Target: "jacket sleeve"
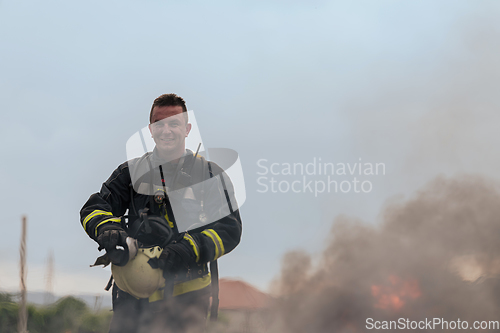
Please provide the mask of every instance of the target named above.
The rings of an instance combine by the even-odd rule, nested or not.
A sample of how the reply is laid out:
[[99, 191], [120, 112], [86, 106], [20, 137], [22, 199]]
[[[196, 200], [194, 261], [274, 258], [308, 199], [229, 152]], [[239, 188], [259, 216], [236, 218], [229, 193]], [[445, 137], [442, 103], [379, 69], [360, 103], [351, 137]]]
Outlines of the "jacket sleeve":
[[[185, 240], [194, 248], [198, 263], [203, 263], [215, 260], [230, 252], [239, 244], [242, 232], [242, 224], [238, 208], [233, 206], [235, 202], [233, 185], [227, 176], [219, 166], [214, 163], [210, 162], [213, 172], [213, 177], [218, 177], [224, 181], [212, 182], [212, 186], [219, 187], [208, 191], [209, 195], [206, 199], [209, 207], [217, 209], [225, 208], [228, 214], [214, 222], [185, 236]], [[189, 238], [193, 238], [192, 242]]]
[[127, 211], [130, 200], [130, 176], [127, 161], [116, 169], [109, 178], [102, 186], [100, 192], [91, 195], [80, 211], [80, 220], [83, 227], [86, 232], [92, 239], [96, 240], [98, 235], [98, 228], [105, 224], [112, 223], [116, 223], [120, 224], [122, 215]]

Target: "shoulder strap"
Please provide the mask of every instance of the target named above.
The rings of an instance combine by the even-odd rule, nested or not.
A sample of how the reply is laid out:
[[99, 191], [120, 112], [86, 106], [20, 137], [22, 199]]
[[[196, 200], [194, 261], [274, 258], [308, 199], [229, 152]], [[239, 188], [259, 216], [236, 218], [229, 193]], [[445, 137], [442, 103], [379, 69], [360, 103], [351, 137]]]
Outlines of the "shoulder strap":
[[[217, 321], [218, 317], [219, 297], [219, 283], [218, 264], [216, 260], [210, 262], [211, 281], [212, 301], [210, 315], [210, 321]], [[209, 161], [207, 161], [209, 173], [211, 179], [213, 177], [213, 173], [211, 165]]]
[[210, 262], [211, 281], [212, 297], [212, 301], [210, 315], [210, 320], [213, 321], [217, 321], [218, 316], [219, 298], [219, 282], [218, 265], [217, 260], [215, 260]]

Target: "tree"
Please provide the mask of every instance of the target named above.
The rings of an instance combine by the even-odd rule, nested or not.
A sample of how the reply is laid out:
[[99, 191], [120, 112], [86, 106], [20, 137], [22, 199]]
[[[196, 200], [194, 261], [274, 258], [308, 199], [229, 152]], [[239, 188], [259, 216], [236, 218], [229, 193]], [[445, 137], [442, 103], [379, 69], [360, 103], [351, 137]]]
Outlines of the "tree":
[[[107, 333], [112, 313], [105, 310], [98, 313], [94, 313], [88, 308], [84, 302], [72, 296], [68, 296], [49, 306], [36, 306], [32, 304], [28, 305], [28, 332], [33, 333]], [[13, 295], [4, 293], [0, 293], [0, 333], [17, 333], [18, 312], [19, 306], [13, 300]]]

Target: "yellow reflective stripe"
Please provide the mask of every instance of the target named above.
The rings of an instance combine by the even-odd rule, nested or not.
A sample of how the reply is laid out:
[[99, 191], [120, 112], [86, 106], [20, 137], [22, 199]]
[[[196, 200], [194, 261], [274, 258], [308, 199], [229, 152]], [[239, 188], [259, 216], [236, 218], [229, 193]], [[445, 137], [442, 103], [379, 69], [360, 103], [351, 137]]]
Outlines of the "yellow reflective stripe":
[[186, 282], [178, 283], [174, 285], [173, 296], [177, 296], [185, 293], [202, 289], [210, 285], [211, 281], [211, 277], [210, 272], [209, 274], [203, 277], [191, 280]]
[[215, 260], [220, 257], [220, 249], [217, 243], [215, 236], [210, 233], [209, 230], [205, 230], [201, 233], [204, 234], [210, 238], [211, 238], [214, 243], [215, 247], [215, 255], [213, 260]]
[[86, 225], [89, 220], [96, 216], [101, 215], [107, 215], [112, 216], [112, 213], [110, 212], [105, 211], [101, 210], [94, 210], [93, 212], [88, 215], [87, 216], [83, 221], [82, 225], [83, 225], [85, 232], [86, 230]]
[[213, 260], [215, 260], [224, 255], [225, 251], [223, 243], [221, 239], [217, 233], [212, 229], [207, 229], [201, 232], [211, 238], [215, 245], [215, 256]]
[[164, 295], [164, 289], [162, 288], [157, 290], [148, 298], [149, 302], [153, 302], [158, 301], [163, 299]]
[[[173, 296], [177, 296], [186, 293], [202, 289], [210, 285], [211, 281], [211, 275], [209, 272], [206, 276], [188, 281], [184, 282], [179, 282], [174, 285]], [[156, 290], [148, 299], [149, 302], [155, 302], [164, 299], [164, 283], [163, 286]]]
[[225, 254], [225, 250], [224, 245], [221, 238], [220, 237], [217, 232], [216, 232], [212, 229], [208, 229], [214, 234], [215, 234], [216, 237], [220, 245], [221, 251], [220, 256], [224, 255]]
[[112, 219], [108, 219], [103, 221], [96, 225], [95, 230], [95, 235], [97, 238], [98, 234], [97, 236], [97, 231], [98, 227], [105, 223], [113, 222], [117, 222], [120, 223], [121, 221], [121, 219], [119, 218], [110, 218]]
[[196, 257], [196, 262], [198, 262], [200, 258], [199, 257], [199, 249], [197, 244], [193, 237], [187, 233], [184, 235], [184, 239], [185, 239], [189, 242], [193, 249]]
[[166, 219], [171, 229], [172, 228], [173, 230], [174, 226], [173, 222], [170, 221], [168, 216], [168, 212], [166, 212], [164, 216]]

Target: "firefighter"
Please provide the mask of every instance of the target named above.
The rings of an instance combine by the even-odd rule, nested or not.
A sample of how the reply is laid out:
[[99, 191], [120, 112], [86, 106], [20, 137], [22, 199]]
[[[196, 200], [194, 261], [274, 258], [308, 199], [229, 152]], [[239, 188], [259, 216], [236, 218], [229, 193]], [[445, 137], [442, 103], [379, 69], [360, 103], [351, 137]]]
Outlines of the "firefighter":
[[[155, 99], [151, 108], [149, 130], [155, 143], [154, 150], [120, 165], [102, 186], [100, 192], [92, 194], [81, 210], [81, 223], [88, 236], [98, 243], [100, 249], [106, 249], [105, 261], [112, 262], [113, 284], [113, 315], [109, 333], [156, 332], [204, 332], [211, 295], [216, 300], [218, 295], [212, 295], [214, 272], [209, 272], [208, 265], [234, 249], [241, 239], [241, 221], [238, 208], [234, 204], [234, 190], [227, 176], [218, 165], [187, 149], [185, 140], [191, 130], [185, 100], [174, 94], [164, 94]], [[128, 211], [128, 218], [123, 217]]]

